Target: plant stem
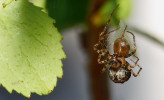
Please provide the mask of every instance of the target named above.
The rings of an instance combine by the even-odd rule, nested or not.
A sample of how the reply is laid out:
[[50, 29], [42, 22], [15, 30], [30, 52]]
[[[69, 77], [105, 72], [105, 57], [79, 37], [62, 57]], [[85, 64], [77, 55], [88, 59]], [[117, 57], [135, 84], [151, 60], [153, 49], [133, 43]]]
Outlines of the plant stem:
[[104, 4], [105, 0], [91, 0], [91, 7], [90, 5], [91, 9], [89, 15], [88, 22], [89, 28], [87, 36], [86, 46], [87, 46], [90, 57], [89, 66], [91, 78], [91, 85], [93, 96], [93, 100], [109, 100], [109, 93], [108, 89], [109, 91], [108, 84], [108, 78], [106, 74], [105, 73], [101, 73], [101, 71], [103, 67], [103, 66], [98, 64], [97, 61], [98, 57], [97, 53], [93, 51], [93, 46], [98, 42], [98, 38], [99, 34], [103, 29], [103, 27], [98, 26], [94, 25], [93, 18], [103, 4]]

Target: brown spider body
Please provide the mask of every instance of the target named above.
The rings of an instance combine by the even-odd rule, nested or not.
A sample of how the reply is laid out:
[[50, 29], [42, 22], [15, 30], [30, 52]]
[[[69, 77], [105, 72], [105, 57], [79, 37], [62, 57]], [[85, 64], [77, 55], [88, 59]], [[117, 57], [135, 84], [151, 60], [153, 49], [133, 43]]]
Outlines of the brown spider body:
[[111, 67], [109, 68], [108, 73], [111, 80], [116, 83], [123, 83], [127, 81], [128, 81], [131, 76], [131, 71], [129, 69], [128, 70], [126, 66], [122, 66], [118, 69], [120, 70], [115, 70]]
[[124, 39], [119, 38], [115, 40], [114, 45], [114, 54], [115, 54], [126, 57], [127, 56], [128, 56], [130, 50], [130, 46], [126, 39], [122, 38]]
[[110, 60], [108, 74], [111, 80], [116, 83], [123, 83], [127, 81], [131, 76], [131, 71], [129, 63], [128, 63], [122, 55], [121, 56], [116, 54], [117, 55], [112, 55], [114, 56], [111, 61]]
[[[114, 41], [113, 50], [114, 50], [114, 54], [110, 54], [109, 50], [106, 48], [108, 48], [106, 44], [107, 44], [107, 39], [109, 35], [110, 34], [115, 31], [119, 29], [119, 28], [109, 32], [107, 32], [107, 28], [112, 16], [112, 15], [118, 6], [112, 11], [111, 15], [105, 26], [103, 31], [100, 34], [99, 38], [98, 43], [94, 45], [94, 50], [96, 50], [99, 55], [98, 58], [98, 62], [99, 64], [103, 64], [105, 65], [105, 69], [104, 67], [103, 71], [108, 68], [108, 73], [111, 80], [116, 83], [123, 83], [127, 81], [131, 76], [132, 73], [133, 75], [133, 76], [137, 77], [142, 69], [138, 64], [139, 58], [134, 55], [134, 54], [136, 51], [135, 35], [131, 32], [130, 31], [126, 31], [127, 27], [127, 25], [125, 28], [122, 34], [122, 37], [119, 38]], [[125, 40], [124, 35], [126, 32], [130, 33], [133, 37], [134, 46], [134, 50], [131, 52], [130, 51], [130, 46], [126, 39]], [[132, 68], [136, 67], [137, 65], [140, 68], [137, 74], [134, 73], [132, 69]], [[128, 58], [133, 62], [134, 62], [134, 65], [130, 65], [126, 60], [125, 58]], [[129, 58], [131, 55], [137, 58], [137, 60], [135, 62]], [[97, 49], [98, 46], [101, 46], [102, 49]]]
[[130, 50], [130, 46], [126, 39], [122, 38], [119, 38], [115, 40], [113, 48], [114, 48], [114, 54], [112, 59], [113, 59], [111, 62], [110, 66], [111, 64], [111, 66], [114, 70], [118, 70], [121, 66], [122, 65], [126, 65], [125, 57], [128, 56]]

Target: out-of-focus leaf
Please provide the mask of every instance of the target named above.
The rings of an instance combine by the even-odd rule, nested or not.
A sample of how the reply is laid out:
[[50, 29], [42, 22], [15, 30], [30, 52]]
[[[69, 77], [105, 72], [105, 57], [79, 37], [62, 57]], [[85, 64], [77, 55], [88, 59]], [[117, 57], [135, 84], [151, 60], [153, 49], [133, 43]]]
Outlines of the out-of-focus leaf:
[[[21, 0], [15, 1], [15, 0], [9, 4], [4, 8], [0, 5], [0, 61], [0, 82], [10, 93], [14, 90], [22, 94], [27, 97], [30, 97], [31, 93], [36, 93], [40, 95], [49, 94], [56, 86], [57, 81], [57, 77], [61, 78], [63, 74], [62, 67], [62, 63], [60, 59], [65, 58], [65, 54], [62, 49], [61, 41], [62, 37], [54, 26], [53, 23], [53, 19], [49, 18], [48, 15], [41, 11], [41, 8], [34, 6], [26, 0]], [[4, 2], [0, 0], [0, 4], [2, 4]]]
[[131, 0], [107, 0], [105, 4], [104, 2], [104, 4], [100, 9], [95, 16], [95, 24], [100, 25], [100, 26], [106, 23], [109, 18], [109, 17], [111, 14], [113, 10], [116, 6], [118, 3], [119, 5], [119, 6], [115, 12], [114, 13], [112, 17], [111, 24], [117, 25], [118, 27], [120, 20], [124, 20], [129, 16], [131, 9]]
[[130, 14], [132, 7], [132, 0], [117, 0], [117, 4], [119, 4], [119, 8], [117, 14], [117, 18], [121, 20], [123, 20], [127, 18]]
[[84, 22], [86, 18], [88, 8], [87, 10], [87, 8], [89, 0], [47, 0], [47, 9], [50, 17], [54, 18], [56, 20], [56, 24], [55, 24], [59, 29], [60, 30], [71, 26], [81, 22]]

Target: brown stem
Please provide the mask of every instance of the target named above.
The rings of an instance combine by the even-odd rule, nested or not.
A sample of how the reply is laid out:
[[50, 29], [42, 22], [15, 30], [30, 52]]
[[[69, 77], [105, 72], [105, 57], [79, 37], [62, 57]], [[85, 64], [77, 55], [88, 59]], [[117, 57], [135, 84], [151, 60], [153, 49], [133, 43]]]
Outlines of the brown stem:
[[91, 0], [91, 10], [89, 14], [88, 22], [89, 28], [87, 36], [87, 41], [85, 43], [88, 49], [88, 50], [90, 57], [89, 66], [91, 78], [91, 87], [93, 95], [93, 100], [109, 100], [108, 82], [108, 78], [106, 74], [107, 73], [101, 73], [101, 71], [103, 67], [103, 66], [98, 64], [97, 61], [98, 57], [97, 53], [93, 51], [93, 46], [98, 42], [98, 38], [99, 34], [103, 29], [103, 27], [98, 26], [94, 25], [93, 18], [96, 14], [102, 5], [104, 4], [105, 0]]

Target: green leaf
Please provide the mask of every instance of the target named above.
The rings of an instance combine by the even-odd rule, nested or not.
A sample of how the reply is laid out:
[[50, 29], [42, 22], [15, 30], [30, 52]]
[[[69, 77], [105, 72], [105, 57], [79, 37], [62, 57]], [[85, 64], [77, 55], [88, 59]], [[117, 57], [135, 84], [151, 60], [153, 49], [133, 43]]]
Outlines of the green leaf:
[[129, 0], [107, 0], [105, 4], [104, 2], [104, 5], [99, 9], [101, 10], [97, 13], [97, 16], [100, 16], [95, 18], [97, 19], [95, 19], [97, 25], [102, 25], [106, 23], [109, 18], [109, 17], [113, 10], [116, 6], [118, 3], [119, 5], [119, 6], [115, 12], [114, 13], [112, 17], [111, 24], [115, 25], [119, 25], [120, 20], [124, 20], [130, 15], [131, 9], [131, 2], [133, 1]]
[[58, 30], [61, 30], [68, 27], [72, 26], [81, 22], [84, 22], [86, 18], [88, 5], [90, 0], [47, 0], [46, 8], [47, 8], [49, 16], [55, 19], [56, 21], [55, 25], [60, 29]]
[[117, 13], [118, 19], [123, 20], [127, 18], [130, 14], [131, 10], [132, 6], [131, 8], [132, 4], [132, 0], [117, 0], [117, 4], [119, 4], [119, 9]]
[[[61, 59], [65, 58], [65, 54], [62, 49], [61, 41], [62, 37], [54, 26], [53, 23], [53, 19], [49, 18], [48, 15], [41, 11], [41, 8], [34, 6], [26, 0], [21, 0], [15, 1], [15, 0], [9, 4], [4, 8], [0, 4], [0, 82], [10, 93], [14, 90], [22, 94], [27, 97], [30, 97], [31, 93], [36, 93], [40, 95], [49, 94], [56, 86], [57, 78], [61, 78], [63, 74], [62, 67], [62, 63]], [[1, 0], [0, 3], [1, 4], [4, 2]]]
[[29, 0], [30, 2], [34, 4], [34, 5], [42, 8], [42, 11], [47, 12], [46, 9], [46, 0]]
[[39, 7], [44, 8], [45, 8], [45, 6], [46, 0], [28, 0], [33, 3], [35, 3], [33, 4]]

